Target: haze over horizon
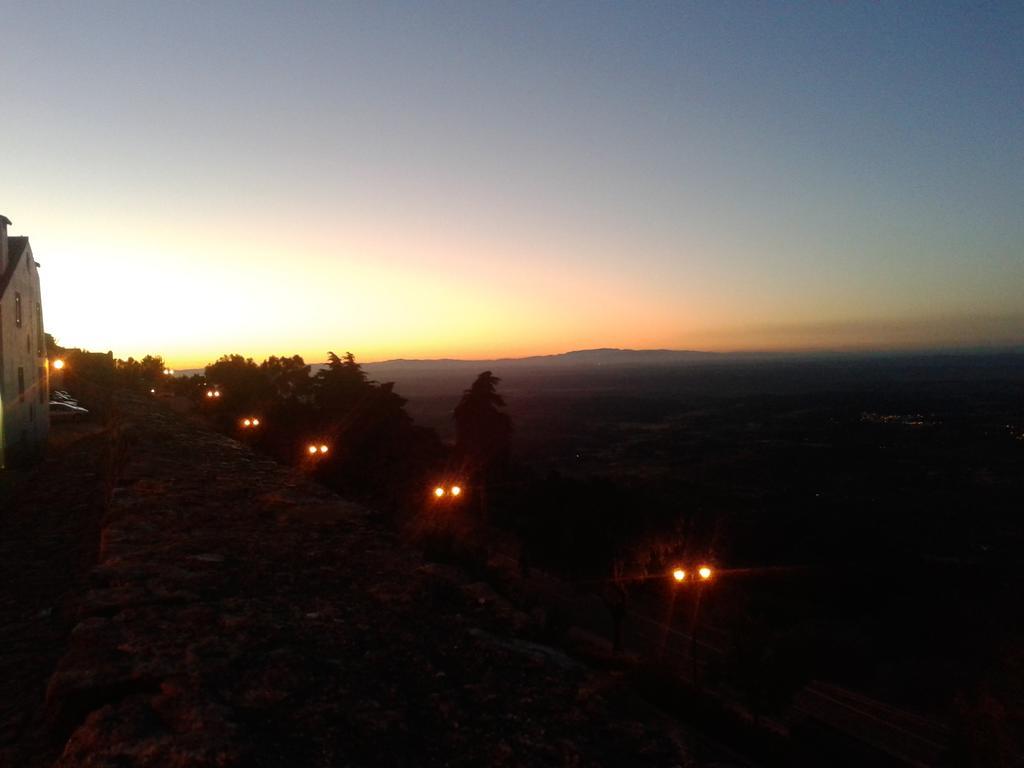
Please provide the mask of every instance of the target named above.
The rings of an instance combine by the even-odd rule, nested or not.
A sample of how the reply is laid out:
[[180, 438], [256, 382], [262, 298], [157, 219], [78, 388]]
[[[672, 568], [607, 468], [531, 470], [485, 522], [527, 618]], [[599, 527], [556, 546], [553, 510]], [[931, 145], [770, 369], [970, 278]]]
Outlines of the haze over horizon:
[[0, 54], [10, 115], [0, 125], [0, 145], [6, 147], [0, 212], [13, 220], [12, 235], [28, 235], [41, 270], [47, 327], [62, 344], [131, 355], [160, 354], [175, 368], [198, 368], [222, 354], [301, 354], [310, 362], [351, 349], [359, 359], [516, 357], [601, 347], [709, 350], [923, 349], [1024, 345], [1024, 109], [1024, 6], [941, 3], [791, 7], [744, 4], [330, 4], [220, 3], [210, 6], [115, 2], [77, 5], [42, 1], [4, 8], [5, 44]]

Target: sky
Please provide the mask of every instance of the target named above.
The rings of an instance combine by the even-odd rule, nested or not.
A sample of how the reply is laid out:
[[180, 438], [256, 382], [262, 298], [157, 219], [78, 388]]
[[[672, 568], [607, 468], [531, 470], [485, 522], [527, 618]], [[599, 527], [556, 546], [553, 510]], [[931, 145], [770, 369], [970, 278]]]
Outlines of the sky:
[[301, 354], [312, 362], [349, 349], [360, 359], [517, 356], [605, 346], [718, 350], [884, 349], [1024, 345], [1024, 5], [1017, 3], [464, 2], [65, 2], [0, 0], [3, 118], [0, 122], [0, 212], [13, 220], [12, 235], [28, 235], [41, 270], [46, 324], [61, 344], [128, 355], [161, 354], [176, 368], [199, 367], [223, 354]]

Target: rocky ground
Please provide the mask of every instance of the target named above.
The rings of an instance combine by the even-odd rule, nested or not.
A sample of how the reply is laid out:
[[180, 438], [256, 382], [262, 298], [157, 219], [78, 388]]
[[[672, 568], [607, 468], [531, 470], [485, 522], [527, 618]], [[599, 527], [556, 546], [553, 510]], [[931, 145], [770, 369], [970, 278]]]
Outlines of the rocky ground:
[[[692, 765], [689, 747], [671, 724], [617, 683], [615, 675], [591, 669], [537, 640], [535, 622], [457, 569], [425, 562], [372, 514], [230, 440], [148, 401], [125, 402], [120, 431], [107, 439], [124, 451], [100, 526], [95, 495], [82, 494], [71, 510], [50, 509], [61, 496], [3, 509], [4, 599], [2, 673], [19, 666], [7, 643], [17, 641], [30, 659], [21, 686], [4, 683], [5, 702], [0, 762], [20, 766], [479, 766]], [[45, 602], [63, 605], [48, 634], [30, 620], [38, 600], [14, 597], [20, 592], [42, 591], [47, 578], [17, 565], [33, 555], [43, 562], [64, 562]], [[79, 440], [57, 473], [85, 473], [64, 487], [103, 490], [103, 451]], [[97, 560], [84, 583], [79, 574], [99, 531]], [[53, 532], [54, 540], [24, 541], [44, 530]], [[43, 509], [49, 515], [26, 526], [25, 519]], [[7, 539], [22, 521], [20, 539]]]

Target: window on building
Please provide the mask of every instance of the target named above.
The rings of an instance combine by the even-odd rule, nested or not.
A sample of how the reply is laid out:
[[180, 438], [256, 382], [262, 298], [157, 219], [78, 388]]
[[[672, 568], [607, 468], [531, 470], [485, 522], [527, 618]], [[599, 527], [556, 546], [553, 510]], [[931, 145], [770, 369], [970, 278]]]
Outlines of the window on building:
[[22, 302], [20, 293], [15, 293], [15, 323], [18, 328], [22, 327], [22, 308], [21, 304]]

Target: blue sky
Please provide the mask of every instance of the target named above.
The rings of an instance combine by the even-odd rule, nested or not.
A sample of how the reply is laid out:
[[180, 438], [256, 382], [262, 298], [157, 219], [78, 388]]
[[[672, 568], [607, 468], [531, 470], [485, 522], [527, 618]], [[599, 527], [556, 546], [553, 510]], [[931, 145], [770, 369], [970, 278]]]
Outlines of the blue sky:
[[[360, 357], [520, 354], [609, 345], [715, 349], [933, 346], [1024, 343], [1024, 7], [1019, 4], [883, 3], [416, 3], [31, 3], [4, 6], [5, 44], [0, 56], [8, 118], [0, 126], [5, 155], [0, 208], [31, 241], [43, 271], [48, 325], [61, 341], [126, 354], [161, 352], [185, 366], [231, 350], [258, 355], [297, 351], [316, 359], [329, 347], [352, 348]], [[94, 285], [106, 300], [85, 299], [83, 285]], [[181, 306], [204, 306], [205, 312], [181, 316]]]

